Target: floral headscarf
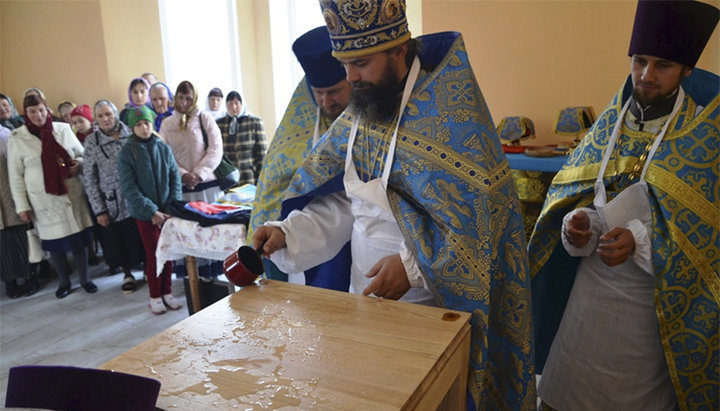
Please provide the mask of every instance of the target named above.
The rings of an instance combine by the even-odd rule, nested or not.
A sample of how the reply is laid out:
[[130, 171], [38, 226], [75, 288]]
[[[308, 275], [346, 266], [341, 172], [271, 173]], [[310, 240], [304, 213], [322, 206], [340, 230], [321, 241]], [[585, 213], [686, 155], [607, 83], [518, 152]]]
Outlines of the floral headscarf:
[[182, 81], [178, 86], [174, 98], [174, 104], [176, 111], [178, 106], [177, 101], [177, 96], [179, 93], [186, 94], [192, 91], [193, 95], [193, 102], [192, 104], [185, 113], [180, 113], [182, 114], [179, 125], [181, 131], [185, 131], [191, 114], [197, 107], [198, 94], [195, 90], [193, 85], [188, 81]]

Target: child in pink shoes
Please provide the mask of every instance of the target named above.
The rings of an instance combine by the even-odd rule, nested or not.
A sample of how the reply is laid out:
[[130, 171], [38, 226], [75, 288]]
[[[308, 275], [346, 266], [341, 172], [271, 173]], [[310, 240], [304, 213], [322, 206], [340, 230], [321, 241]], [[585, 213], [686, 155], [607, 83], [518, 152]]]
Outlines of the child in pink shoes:
[[153, 115], [147, 107], [141, 106], [132, 110], [128, 115], [128, 125], [133, 129], [133, 133], [119, 154], [118, 169], [122, 190], [131, 215], [135, 218], [144, 247], [146, 256], [145, 270], [150, 296], [149, 307], [152, 313], [157, 315], [165, 313], [167, 309], [176, 310], [182, 308], [182, 303], [171, 295], [172, 261], [167, 261], [158, 275], [155, 253], [162, 225], [170, 216], [163, 212], [171, 201], [181, 199], [181, 183], [176, 162], [169, 146], [165, 144], [153, 130]]
[[181, 302], [169, 293], [164, 295], [160, 298], [150, 298], [149, 307], [152, 313], [157, 315], [164, 314], [168, 309], [173, 310], [177, 310], [183, 307]]

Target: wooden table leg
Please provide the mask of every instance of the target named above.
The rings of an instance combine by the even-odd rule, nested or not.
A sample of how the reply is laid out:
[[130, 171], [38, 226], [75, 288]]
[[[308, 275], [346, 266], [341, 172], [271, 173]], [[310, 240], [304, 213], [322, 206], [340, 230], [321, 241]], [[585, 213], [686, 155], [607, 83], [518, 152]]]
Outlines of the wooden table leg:
[[194, 256], [186, 256], [185, 259], [189, 285], [191, 297], [192, 307], [192, 312], [196, 313], [203, 308], [200, 300], [199, 283], [197, 267], [197, 263]]

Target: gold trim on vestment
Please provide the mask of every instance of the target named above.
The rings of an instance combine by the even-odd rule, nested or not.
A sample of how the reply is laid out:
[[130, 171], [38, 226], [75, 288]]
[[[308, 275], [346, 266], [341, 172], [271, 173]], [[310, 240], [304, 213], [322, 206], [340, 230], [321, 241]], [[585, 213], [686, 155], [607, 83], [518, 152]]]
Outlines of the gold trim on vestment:
[[361, 57], [387, 50], [404, 43], [411, 38], [411, 34], [409, 32], [404, 35], [396, 39], [374, 46], [361, 49], [356, 49], [348, 51], [332, 51], [332, 56], [338, 59], [345, 58], [352, 58]]
[[646, 175], [646, 180], [670, 195], [673, 199], [678, 201], [698, 215], [705, 221], [709, 222], [720, 215], [720, 208], [696, 191], [692, 190], [687, 184], [679, 180], [675, 174], [665, 169], [651, 163]]
[[677, 373], [677, 366], [674, 360], [674, 354], [670, 345], [670, 336], [668, 332], [668, 326], [662, 306], [659, 294], [661, 290], [659, 287], [655, 287], [654, 291], [655, 301], [655, 311], [658, 322], [661, 343], [663, 347], [663, 354], [667, 362], [668, 368], [668, 372], [670, 376], [676, 396], [677, 404], [681, 409], [683, 411], [688, 411], [686, 397]]

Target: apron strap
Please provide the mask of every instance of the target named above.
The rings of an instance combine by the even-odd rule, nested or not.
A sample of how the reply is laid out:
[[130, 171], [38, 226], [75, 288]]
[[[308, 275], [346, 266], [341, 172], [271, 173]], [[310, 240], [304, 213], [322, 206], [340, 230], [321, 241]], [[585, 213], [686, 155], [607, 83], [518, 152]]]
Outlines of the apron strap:
[[316, 112], [316, 117], [314, 129], [313, 140], [313, 147], [316, 145], [320, 137], [319, 132], [319, 127], [321, 112], [320, 106], [318, 105]]
[[[601, 185], [604, 187], [603, 178], [610, 158], [614, 150], [619, 134], [621, 128], [632, 99], [628, 99], [621, 111], [614, 126], [612, 133], [605, 152], [595, 185], [595, 192], [596, 196], [601, 195], [603, 205], [606, 201], [604, 190], [600, 193], [598, 189]], [[667, 131], [670, 124], [677, 114], [684, 101], [685, 93], [682, 87], [679, 87], [678, 94], [672, 111], [660, 132], [655, 138], [647, 156], [639, 182], [644, 181], [646, 173], [652, 158], [657, 150]]]
[[420, 65], [419, 58], [415, 55], [405, 86], [401, 102], [398, 118], [390, 144], [387, 158], [384, 170], [383, 171], [382, 179], [383, 187], [387, 187], [395, 151], [397, 136], [403, 113], [408, 102], [419, 73]]
[[643, 170], [641, 174], [640, 181], [644, 181], [647, 170], [652, 159], [666, 133], [668, 129], [670, 124], [675, 117], [679, 111], [683, 103], [685, 97], [685, 93], [682, 87], [680, 87], [676, 101], [673, 109], [660, 134], [656, 137], [650, 150], [647, 157]]
[[[392, 138], [389, 146], [388, 153], [382, 177], [382, 184], [385, 189], [387, 186], [394, 156], [398, 131], [404, 110], [411, 94], [420, 69], [420, 62], [418, 57], [416, 56], [413, 61], [405, 86], [401, 102], [398, 118]], [[348, 139], [348, 143], [346, 155], [346, 166], [352, 159], [352, 150], [359, 125], [359, 116], [355, 116], [353, 121]]]

